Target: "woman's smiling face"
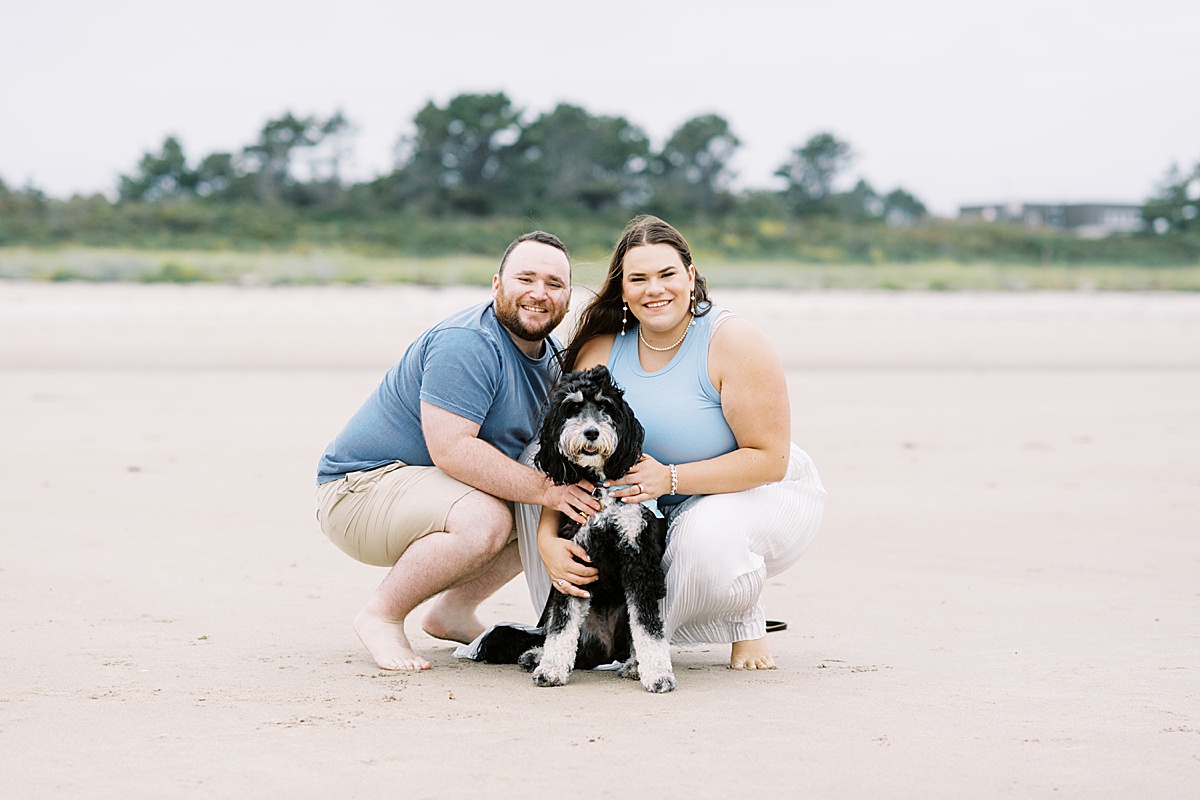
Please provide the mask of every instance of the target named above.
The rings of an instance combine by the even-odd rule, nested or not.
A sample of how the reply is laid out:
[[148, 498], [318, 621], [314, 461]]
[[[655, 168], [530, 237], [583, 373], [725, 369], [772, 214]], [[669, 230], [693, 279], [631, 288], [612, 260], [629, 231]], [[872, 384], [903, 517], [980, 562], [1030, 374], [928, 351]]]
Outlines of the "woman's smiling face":
[[693, 269], [684, 265], [678, 251], [669, 244], [647, 244], [630, 248], [624, 257], [622, 273], [622, 296], [634, 316], [649, 330], [667, 332], [690, 320], [690, 297], [694, 282]]

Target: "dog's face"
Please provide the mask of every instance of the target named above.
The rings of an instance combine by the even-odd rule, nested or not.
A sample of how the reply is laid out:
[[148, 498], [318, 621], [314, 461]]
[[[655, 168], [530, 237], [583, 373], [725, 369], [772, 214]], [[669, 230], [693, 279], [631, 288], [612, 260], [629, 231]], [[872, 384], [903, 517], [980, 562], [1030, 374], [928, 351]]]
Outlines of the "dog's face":
[[606, 368], [602, 365], [592, 369], [565, 375], [550, 395], [548, 411], [542, 425], [537, 465], [558, 484], [574, 483], [584, 478], [617, 478], [627, 473], [640, 455], [644, 432]]
[[611, 405], [602, 394], [586, 396], [581, 388], [563, 396], [562, 401], [569, 414], [561, 429], [558, 440], [558, 448], [564, 457], [581, 466], [602, 472], [605, 463], [615, 450], [619, 440], [617, 431], [610, 415]]

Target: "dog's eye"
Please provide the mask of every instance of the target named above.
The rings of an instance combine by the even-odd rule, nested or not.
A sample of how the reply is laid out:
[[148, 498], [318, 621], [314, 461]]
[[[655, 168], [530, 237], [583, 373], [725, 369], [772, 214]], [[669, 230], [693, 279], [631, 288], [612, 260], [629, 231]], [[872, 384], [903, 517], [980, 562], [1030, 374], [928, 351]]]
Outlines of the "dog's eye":
[[576, 414], [582, 405], [582, 401], [568, 397], [561, 400], [558, 404], [559, 409], [568, 416]]
[[612, 397], [600, 394], [596, 396], [594, 402], [595, 405], [606, 412], [610, 412], [619, 407]]

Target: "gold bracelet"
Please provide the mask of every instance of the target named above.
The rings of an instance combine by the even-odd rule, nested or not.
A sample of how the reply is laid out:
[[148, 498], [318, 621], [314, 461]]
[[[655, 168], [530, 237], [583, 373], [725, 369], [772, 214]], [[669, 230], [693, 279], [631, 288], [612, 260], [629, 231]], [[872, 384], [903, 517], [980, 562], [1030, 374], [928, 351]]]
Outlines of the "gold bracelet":
[[674, 496], [677, 492], [678, 485], [677, 466], [674, 464], [670, 464], [669, 468], [671, 476], [671, 485], [670, 494]]

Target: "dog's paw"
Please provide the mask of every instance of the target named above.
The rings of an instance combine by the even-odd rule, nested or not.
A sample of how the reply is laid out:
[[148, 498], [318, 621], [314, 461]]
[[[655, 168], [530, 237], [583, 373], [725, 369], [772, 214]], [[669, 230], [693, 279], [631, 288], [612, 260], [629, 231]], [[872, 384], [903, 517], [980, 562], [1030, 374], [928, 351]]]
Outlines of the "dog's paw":
[[672, 673], [667, 673], [656, 678], [647, 677], [642, 680], [643, 686], [647, 692], [656, 693], [666, 693], [674, 690], [677, 685], [675, 677]]
[[561, 686], [566, 684], [570, 675], [569, 671], [564, 673], [554, 670], [544, 669], [540, 667], [533, 672], [533, 681], [537, 686], [544, 687]]
[[542, 656], [543, 648], [539, 646], [529, 649], [519, 657], [517, 663], [520, 668], [527, 672], [531, 672], [539, 665]]
[[639, 675], [638, 664], [635, 658], [630, 658], [618, 668], [617, 673], [619, 677], [635, 680], [639, 680]]

